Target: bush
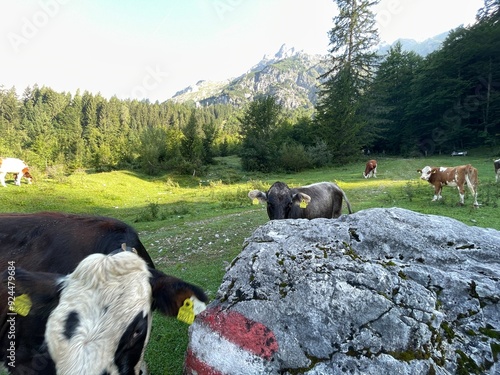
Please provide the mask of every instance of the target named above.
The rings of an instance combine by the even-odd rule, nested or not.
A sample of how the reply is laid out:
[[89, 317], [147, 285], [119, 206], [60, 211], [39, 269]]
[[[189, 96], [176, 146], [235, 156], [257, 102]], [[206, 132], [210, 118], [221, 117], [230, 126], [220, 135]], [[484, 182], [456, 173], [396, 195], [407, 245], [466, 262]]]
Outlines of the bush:
[[240, 153], [242, 168], [246, 171], [258, 171], [266, 173], [275, 170], [277, 165], [276, 161], [276, 157], [274, 154], [273, 149], [269, 144], [265, 144], [262, 142], [255, 141], [252, 146], [247, 147], [242, 149]]
[[284, 144], [280, 150], [279, 163], [280, 167], [287, 171], [291, 171], [296, 172], [309, 168], [312, 164], [307, 153], [306, 152], [304, 146], [300, 144]]
[[230, 191], [219, 193], [214, 193], [214, 199], [216, 199], [222, 209], [227, 209], [238, 208], [248, 206], [249, 202], [248, 194], [248, 190], [243, 188], [237, 188], [237, 191]]
[[[65, 166], [62, 164], [58, 164], [56, 165], [48, 166], [46, 169], [46, 173], [47, 177], [61, 183], [66, 182], [67, 178], [65, 170]], [[35, 175], [37, 174], [33, 174], [33, 170], [31, 175]]]
[[270, 185], [265, 183], [260, 180], [249, 180], [248, 183], [250, 186], [250, 190], [254, 190], [267, 191], [270, 187]]
[[201, 160], [195, 161], [180, 160], [176, 166], [175, 169], [178, 173], [185, 175], [192, 175], [193, 177], [198, 176], [202, 176], [206, 174], [208, 169], [208, 166], [201, 164]]
[[326, 166], [331, 164], [332, 160], [332, 154], [326, 142], [322, 140], [317, 140], [314, 146], [307, 148], [307, 156], [311, 164], [315, 167], [321, 167]]
[[135, 223], [144, 222], [152, 222], [157, 221], [164, 220], [172, 216], [179, 216], [186, 215], [190, 213], [190, 208], [185, 203], [179, 202], [165, 206], [161, 206], [158, 202], [148, 202], [148, 205], [143, 209], [138, 212], [134, 220]]

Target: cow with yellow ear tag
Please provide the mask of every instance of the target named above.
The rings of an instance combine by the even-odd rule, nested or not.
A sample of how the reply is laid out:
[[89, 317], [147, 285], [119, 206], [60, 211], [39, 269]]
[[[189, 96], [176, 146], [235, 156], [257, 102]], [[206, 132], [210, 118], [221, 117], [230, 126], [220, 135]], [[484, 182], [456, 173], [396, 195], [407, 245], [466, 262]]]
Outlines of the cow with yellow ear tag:
[[342, 204], [344, 199], [350, 214], [352, 212], [350, 204], [343, 190], [337, 184], [330, 182], [322, 182], [295, 188], [291, 188], [285, 183], [277, 181], [273, 184], [267, 192], [263, 192], [258, 190], [253, 190], [248, 193], [248, 197], [255, 203], [259, 203], [266, 204], [268, 216], [270, 220], [286, 219], [298, 219], [302, 218], [306, 219], [323, 218], [338, 218], [342, 212]]

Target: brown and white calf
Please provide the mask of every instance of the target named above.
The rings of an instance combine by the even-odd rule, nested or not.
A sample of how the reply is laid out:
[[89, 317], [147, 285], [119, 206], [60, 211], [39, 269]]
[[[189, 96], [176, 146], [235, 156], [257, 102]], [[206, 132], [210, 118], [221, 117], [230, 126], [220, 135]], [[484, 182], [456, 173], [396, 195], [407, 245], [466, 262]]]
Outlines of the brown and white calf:
[[500, 159], [496, 159], [498, 160], [494, 160], [495, 178], [495, 180], [497, 183], [500, 178]]
[[376, 178], [377, 168], [377, 161], [373, 159], [371, 160], [369, 160], [366, 164], [365, 170], [363, 174], [363, 177], [367, 178], [374, 177]]
[[32, 180], [32, 176], [29, 172], [29, 168], [22, 160], [15, 158], [0, 158], [0, 184], [5, 187], [6, 187], [5, 181], [5, 177], [7, 173], [12, 173], [16, 175], [15, 180], [15, 185], [19, 186], [21, 183], [21, 178], [25, 177], [31, 185]]
[[436, 167], [426, 166], [422, 169], [416, 171], [422, 174], [420, 178], [427, 181], [434, 186], [435, 192], [432, 202], [442, 198], [441, 193], [443, 186], [457, 187], [460, 198], [460, 204], [464, 205], [465, 189], [466, 185], [470, 191], [474, 201], [474, 206], [479, 206], [477, 199], [478, 192], [477, 188], [478, 184], [478, 178], [477, 169], [468, 163], [467, 165], [452, 167]]

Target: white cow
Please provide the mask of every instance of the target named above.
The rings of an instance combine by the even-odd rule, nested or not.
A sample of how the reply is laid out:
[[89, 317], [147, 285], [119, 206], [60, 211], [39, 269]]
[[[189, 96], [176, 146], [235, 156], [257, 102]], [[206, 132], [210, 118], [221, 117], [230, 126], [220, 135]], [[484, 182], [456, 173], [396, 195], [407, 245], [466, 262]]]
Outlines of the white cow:
[[25, 177], [31, 185], [32, 180], [32, 176], [29, 172], [29, 168], [22, 160], [15, 158], [0, 158], [0, 184], [5, 187], [6, 187], [5, 181], [5, 177], [7, 173], [14, 173], [16, 176], [15, 181], [15, 185], [20, 186], [22, 177]]

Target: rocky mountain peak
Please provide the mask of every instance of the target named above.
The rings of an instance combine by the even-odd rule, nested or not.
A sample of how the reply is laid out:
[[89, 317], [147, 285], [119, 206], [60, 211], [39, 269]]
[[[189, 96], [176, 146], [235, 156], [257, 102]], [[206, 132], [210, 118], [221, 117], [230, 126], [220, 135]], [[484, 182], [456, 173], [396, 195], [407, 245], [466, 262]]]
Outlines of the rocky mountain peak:
[[[290, 109], [303, 108], [314, 108], [316, 101], [321, 77], [328, 69], [328, 60], [325, 56], [309, 54], [303, 51], [298, 51], [293, 47], [283, 43], [275, 54], [264, 55], [261, 61], [237, 78], [232, 78], [221, 82], [201, 81], [177, 92], [170, 100], [177, 102], [193, 102], [199, 106], [206, 106], [214, 104], [228, 104], [236, 106], [244, 105], [259, 95], [273, 95], [286, 108]], [[440, 44], [445, 38], [446, 33], [421, 43], [405, 40], [400, 40], [404, 50], [412, 50], [424, 56], [431, 51], [439, 48]], [[382, 44], [378, 49], [378, 54], [382, 55], [386, 53], [391, 46]]]
[[312, 108], [315, 104], [319, 76], [325, 72], [325, 65], [321, 60], [321, 55], [310, 55], [298, 50], [283, 43], [274, 56], [265, 55], [259, 63], [255, 65], [242, 75], [229, 81], [225, 84], [202, 81], [201, 85], [191, 86], [176, 93], [171, 100], [178, 102], [194, 101], [196, 105], [205, 106], [213, 104], [231, 104], [237, 106], [243, 105], [259, 94], [274, 95], [286, 108]]
[[302, 51], [298, 52], [294, 47], [289, 47], [284, 43], [274, 55], [270, 54], [265, 54], [260, 62], [250, 68], [247, 73], [264, 69], [267, 66], [275, 63], [279, 61], [284, 59], [296, 57], [299, 53], [303, 53]]
[[283, 44], [275, 55], [275, 59], [276, 59], [280, 60], [285, 58], [292, 57], [295, 53], [295, 48], [293, 47], [289, 48], [286, 44]]
[[269, 54], [265, 54], [260, 62], [264, 62], [268, 63], [272, 61], [276, 61], [291, 57], [297, 53], [294, 47], [290, 47], [285, 44], [287, 43], [284, 43], [274, 55]]

